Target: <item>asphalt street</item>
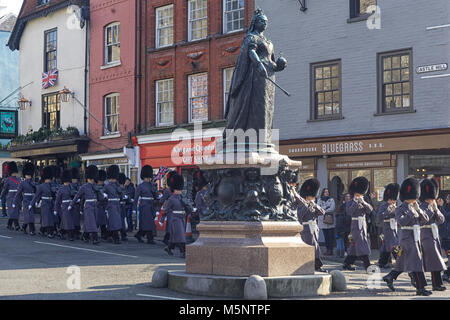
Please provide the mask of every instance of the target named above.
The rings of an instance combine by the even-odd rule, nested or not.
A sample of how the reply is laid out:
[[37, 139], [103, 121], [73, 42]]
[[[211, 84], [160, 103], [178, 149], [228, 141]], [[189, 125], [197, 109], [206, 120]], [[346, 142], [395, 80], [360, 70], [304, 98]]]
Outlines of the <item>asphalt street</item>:
[[[176, 255], [170, 256], [163, 250], [164, 244], [160, 241], [153, 245], [139, 242], [129, 232], [129, 241], [118, 245], [105, 242], [95, 245], [79, 241], [72, 242], [58, 239], [49, 239], [38, 235], [34, 236], [27, 235], [19, 231], [6, 230], [6, 218], [0, 218], [0, 300], [11, 299], [47, 300], [52, 299], [77, 300], [145, 300], [149, 299], [154, 300], [207, 300], [212, 298], [177, 293], [170, 290], [151, 287], [151, 279], [156, 268], [161, 267], [171, 270], [184, 270], [184, 259]], [[450, 299], [450, 289], [444, 292], [434, 292], [432, 296], [425, 298], [416, 297], [407, 275], [402, 274], [396, 284], [397, 291], [391, 292], [379, 278], [391, 270], [385, 269], [370, 278], [361, 266], [355, 271], [343, 271], [347, 279], [348, 290], [343, 292], [334, 292], [328, 297], [310, 297], [305, 299], [409, 299]], [[326, 261], [324, 268], [329, 271], [336, 269], [341, 270], [341, 261], [335, 259]], [[429, 273], [426, 278], [431, 282]]]

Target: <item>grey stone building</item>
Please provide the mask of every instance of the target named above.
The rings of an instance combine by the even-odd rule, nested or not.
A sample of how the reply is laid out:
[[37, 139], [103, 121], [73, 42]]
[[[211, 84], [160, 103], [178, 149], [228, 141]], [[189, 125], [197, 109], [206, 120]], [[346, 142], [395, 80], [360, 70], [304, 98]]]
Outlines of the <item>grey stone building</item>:
[[[256, 0], [256, 7], [262, 8], [270, 21], [265, 35], [274, 43], [277, 54], [281, 52], [288, 59], [288, 68], [277, 75], [277, 82], [291, 93], [291, 97], [285, 96], [281, 91], [277, 91], [274, 127], [280, 129], [280, 151], [304, 163], [302, 177], [317, 176], [323, 186], [333, 187], [340, 179], [346, 187], [354, 176], [365, 175], [371, 182], [371, 189], [381, 196], [386, 184], [393, 181], [401, 182], [409, 174], [420, 178], [433, 173], [441, 182], [442, 196], [450, 192], [450, 71], [448, 65], [450, 58], [450, 0], [437, 0], [421, 5], [409, 0], [305, 0]], [[303, 3], [308, 10], [301, 11]]]

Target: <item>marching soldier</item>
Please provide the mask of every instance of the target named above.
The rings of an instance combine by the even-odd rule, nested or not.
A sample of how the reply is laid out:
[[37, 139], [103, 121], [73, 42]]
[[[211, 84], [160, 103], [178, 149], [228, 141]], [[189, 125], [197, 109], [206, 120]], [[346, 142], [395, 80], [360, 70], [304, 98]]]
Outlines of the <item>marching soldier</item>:
[[[80, 219], [81, 221], [80, 203], [78, 202], [76, 203], [75, 203], [70, 212], [71, 212], [73, 218], [74, 228], [74, 234], [76, 240], [80, 239], [81, 233], [81, 226]], [[72, 175], [72, 183], [70, 184], [71, 192], [72, 200], [78, 192], [80, 188], [79, 180], [80, 178], [79, 170], [76, 168], [72, 168], [71, 177]]]
[[107, 168], [107, 178], [109, 183], [104, 186], [103, 191], [107, 200], [106, 208], [107, 222], [107, 227], [109, 234], [112, 238], [115, 244], [120, 244], [119, 236], [119, 232], [122, 228], [121, 215], [121, 209], [120, 205], [121, 197], [121, 192], [120, 187], [117, 181], [119, 174], [119, 167], [116, 165], [112, 165]]
[[141, 175], [141, 179], [144, 181], [136, 188], [133, 204], [133, 213], [136, 213], [137, 209], [138, 203], [140, 203], [140, 215], [138, 232], [135, 235], [139, 242], [143, 242], [142, 236], [146, 235], [147, 239], [147, 243], [154, 244], [153, 237], [154, 239], [154, 233], [156, 229], [154, 221], [155, 217], [155, 209], [154, 202], [156, 199], [156, 191], [154, 186], [151, 181], [153, 174], [153, 167], [147, 165], [142, 168]]
[[57, 193], [55, 202], [54, 211], [55, 217], [58, 213], [61, 219], [61, 226], [60, 224], [61, 231], [60, 233], [62, 241], [66, 239], [66, 233], [69, 240], [74, 242], [74, 229], [73, 216], [69, 209], [69, 206], [72, 199], [71, 194], [71, 190], [70, 186], [71, 180], [71, 170], [68, 169], [63, 171], [61, 178], [62, 185], [59, 189]]
[[420, 196], [420, 186], [418, 181], [414, 178], [408, 178], [403, 181], [400, 190], [400, 199], [402, 203], [396, 210], [395, 214], [397, 222], [400, 226], [399, 243], [400, 249], [396, 263], [393, 270], [382, 278], [391, 290], [395, 291], [393, 283], [402, 272], [408, 272], [413, 279], [416, 289], [416, 295], [427, 296], [433, 293], [424, 288], [427, 284], [424, 274], [423, 262], [420, 241], [420, 226], [426, 224], [429, 219], [426, 213], [421, 210], [417, 201]]
[[369, 215], [373, 209], [371, 205], [364, 201], [363, 197], [367, 193], [369, 186], [369, 181], [364, 177], [357, 177], [350, 183], [349, 192], [353, 195], [353, 199], [348, 203], [347, 212], [352, 216], [351, 233], [352, 240], [348, 249], [348, 254], [344, 261], [343, 270], [356, 270], [352, 265], [358, 258], [363, 261], [365, 270], [371, 265], [369, 257], [371, 252], [368, 242], [368, 235], [367, 230], [366, 215]]
[[421, 183], [420, 207], [429, 218], [428, 222], [421, 227], [420, 233], [423, 258], [424, 270], [426, 272], [431, 272], [432, 284], [432, 291], [445, 291], [446, 289], [443, 285], [441, 271], [446, 270], [446, 266], [441, 253], [442, 251], [439, 236], [438, 224], [439, 225], [445, 222], [445, 218], [441, 211], [438, 208], [436, 201], [439, 194], [439, 183], [433, 178], [429, 179], [424, 179]]
[[395, 210], [396, 210], [399, 193], [400, 186], [396, 183], [392, 183], [387, 185], [384, 191], [383, 198], [384, 203], [379, 207], [378, 214], [380, 218], [383, 222], [382, 235], [382, 244], [380, 248], [380, 256], [378, 264], [380, 268], [386, 268], [389, 261], [391, 257], [391, 253], [394, 252], [394, 248], [398, 246], [397, 223], [395, 217]]
[[326, 213], [324, 209], [315, 204], [315, 200], [318, 195], [320, 187], [320, 182], [316, 179], [307, 179], [302, 185], [300, 189], [300, 197], [306, 200], [306, 205], [300, 205], [297, 210], [298, 220], [303, 226], [303, 230], [301, 233], [302, 240], [307, 244], [315, 247], [315, 270], [321, 272], [327, 272], [322, 269], [323, 264], [320, 258], [320, 248], [318, 239], [319, 237], [319, 229], [317, 225], [317, 219], [319, 215], [323, 215]]
[[164, 204], [163, 209], [165, 214], [170, 222], [170, 228], [169, 230], [170, 234], [169, 245], [163, 249], [170, 255], [174, 255], [172, 251], [175, 247], [179, 248], [182, 257], [185, 258], [185, 249], [186, 239], [185, 235], [186, 227], [185, 228], [186, 216], [191, 213], [186, 211], [188, 208], [182, 199], [182, 192], [184, 185], [184, 179], [180, 174], [174, 173], [169, 177], [170, 183], [169, 181], [170, 188], [173, 193], [170, 197]]
[[0, 197], [1, 198], [6, 195], [7, 213], [8, 216], [7, 229], [13, 230], [13, 223], [16, 231], [20, 230], [19, 219], [19, 208], [13, 206], [13, 201], [16, 195], [18, 187], [21, 181], [17, 178], [18, 170], [16, 162], [12, 161], [8, 163], [8, 172], [9, 176], [6, 180], [3, 187]]
[[71, 202], [68, 208], [69, 212], [74, 207], [80, 198], [84, 202], [83, 215], [84, 217], [83, 232], [86, 238], [85, 239], [89, 241], [93, 244], [99, 244], [98, 235], [98, 231], [96, 221], [96, 213], [97, 201], [103, 200], [103, 196], [100, 192], [96, 185], [95, 181], [98, 177], [98, 168], [94, 165], [89, 165], [86, 170], [86, 174], [87, 182], [81, 186], [79, 190]]
[[119, 173], [118, 182], [120, 187], [121, 193], [120, 207], [121, 219], [122, 227], [120, 231], [121, 237], [121, 241], [128, 241], [127, 234], [127, 230], [126, 207], [130, 200], [125, 187], [126, 177], [124, 173]]
[[[59, 188], [59, 183], [56, 179], [60, 177], [61, 173], [60, 167], [56, 166], [57, 165], [52, 165], [51, 167], [50, 165], [52, 172], [52, 179], [50, 183], [53, 199], [55, 199]], [[54, 215], [55, 233], [61, 236], [60, 232], [58, 230], [60, 229], [60, 225], [61, 221], [60, 213], [59, 211], [55, 214]]]
[[23, 170], [23, 174], [24, 180], [20, 183], [13, 201], [13, 207], [19, 208], [22, 201], [22, 208], [24, 223], [22, 228], [25, 234], [27, 233], [27, 227], [30, 235], [35, 235], [35, 229], [34, 222], [35, 224], [34, 210], [33, 208], [29, 209], [28, 208], [34, 195], [36, 191], [36, 187], [32, 179], [34, 172], [34, 165], [28, 162], [24, 165]]
[[[101, 235], [101, 239], [106, 240], [107, 240], [108, 236], [107, 227], [107, 217], [106, 212], [107, 198], [106, 198], [102, 201], [98, 201], [97, 204], [96, 219], [97, 227], [100, 228]], [[99, 170], [99, 172], [97, 182], [97, 186], [102, 194], [104, 193], [104, 189], [105, 185], [104, 183], [107, 178], [107, 174], [105, 170]]]
[[51, 186], [52, 176], [53, 172], [51, 167], [48, 166], [43, 169], [41, 177], [43, 183], [37, 186], [37, 190], [28, 207], [28, 210], [31, 210], [40, 200], [41, 204], [40, 208], [41, 214], [41, 222], [40, 235], [44, 236], [48, 236], [50, 238], [54, 238], [55, 234], [55, 217], [53, 211], [54, 203], [53, 205], [54, 197]]

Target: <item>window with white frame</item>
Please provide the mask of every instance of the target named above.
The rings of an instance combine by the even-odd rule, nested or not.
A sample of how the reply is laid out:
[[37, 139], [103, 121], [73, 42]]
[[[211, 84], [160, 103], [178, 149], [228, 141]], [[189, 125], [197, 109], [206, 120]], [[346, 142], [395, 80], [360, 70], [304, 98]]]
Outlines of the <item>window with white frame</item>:
[[207, 4], [207, 0], [188, 0], [188, 40], [191, 41], [202, 39], [207, 37], [208, 27]]
[[105, 98], [105, 135], [117, 133], [119, 132], [119, 108], [120, 104], [119, 102], [120, 94], [116, 93], [112, 93], [114, 94], [107, 95]]
[[244, 0], [224, 0], [223, 7], [223, 32], [228, 33], [243, 30], [244, 28]]
[[192, 75], [188, 77], [189, 99], [189, 122], [204, 121], [208, 120], [208, 73], [203, 73], [199, 74]]
[[105, 28], [105, 64], [111, 64], [120, 62], [120, 23], [112, 23]]
[[173, 44], [173, 5], [170, 5], [162, 7], [156, 9], [156, 48], [169, 46]]
[[174, 121], [173, 95], [173, 79], [166, 79], [162, 80], [156, 81], [156, 120], [157, 126], [169, 125], [173, 125]]
[[225, 115], [226, 106], [229, 94], [230, 87], [233, 73], [234, 71], [234, 67], [229, 68], [223, 69], [223, 97], [224, 115]]

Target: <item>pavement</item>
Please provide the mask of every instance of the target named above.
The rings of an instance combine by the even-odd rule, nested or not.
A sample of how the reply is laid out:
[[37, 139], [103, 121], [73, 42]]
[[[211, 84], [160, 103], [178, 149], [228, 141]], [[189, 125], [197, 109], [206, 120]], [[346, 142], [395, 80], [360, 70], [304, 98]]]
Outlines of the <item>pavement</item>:
[[[177, 253], [170, 257], [163, 249], [165, 245], [157, 238], [156, 244], [139, 243], [129, 232], [129, 241], [118, 245], [106, 242], [94, 245], [80, 241], [71, 242], [66, 240], [50, 239], [38, 235], [31, 236], [19, 231], [6, 230], [6, 218], [0, 218], [0, 300], [46, 300], [50, 299], [63, 300], [214, 300], [222, 299], [181, 294], [170, 290], [150, 287], [153, 271], [160, 267], [170, 270], [184, 270], [186, 261]], [[356, 271], [343, 271], [347, 279], [348, 290], [341, 292], [333, 292], [330, 296], [303, 298], [320, 300], [349, 299], [363, 300], [368, 299], [383, 300], [450, 299], [450, 289], [444, 292], [435, 292], [429, 297], [416, 297], [408, 276], [403, 273], [395, 283], [397, 290], [392, 293], [380, 278], [391, 270], [385, 269], [369, 276], [362, 267], [358, 266]], [[324, 270], [342, 270], [342, 259], [334, 257], [325, 257]], [[373, 263], [378, 259], [376, 250], [372, 257]], [[429, 273], [426, 278], [431, 282]]]

